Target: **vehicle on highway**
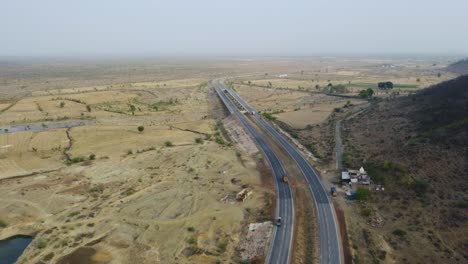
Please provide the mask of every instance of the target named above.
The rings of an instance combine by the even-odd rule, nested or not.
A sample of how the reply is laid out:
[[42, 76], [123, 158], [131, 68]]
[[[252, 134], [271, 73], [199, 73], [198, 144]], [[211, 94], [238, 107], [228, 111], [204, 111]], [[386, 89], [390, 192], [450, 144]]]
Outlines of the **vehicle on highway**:
[[282, 220], [281, 217], [277, 217], [276, 222], [275, 221], [276, 226], [280, 226], [282, 221], [280, 220]]
[[287, 176], [283, 176], [282, 181], [283, 179], [283, 182], [287, 183], [288, 181], [288, 177]]

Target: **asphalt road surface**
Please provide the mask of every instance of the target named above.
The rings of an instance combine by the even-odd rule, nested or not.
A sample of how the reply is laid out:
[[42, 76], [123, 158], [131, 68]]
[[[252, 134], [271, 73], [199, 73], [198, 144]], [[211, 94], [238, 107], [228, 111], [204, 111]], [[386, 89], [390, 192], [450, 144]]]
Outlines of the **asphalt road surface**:
[[276, 213], [277, 217], [281, 217], [281, 225], [274, 228], [271, 247], [266, 258], [266, 263], [277, 264], [285, 264], [290, 262], [290, 261], [294, 223], [294, 208], [291, 189], [288, 183], [283, 183], [282, 178], [285, 174], [284, 167], [267, 142], [261, 137], [259, 133], [239, 110], [216, 81], [211, 81], [210, 83], [215, 89], [221, 99], [226, 106], [230, 113], [235, 115], [246, 129], [264, 155], [270, 165], [275, 181], [277, 189], [277, 204]]
[[259, 115], [257, 111], [241, 98], [235, 91], [231, 89], [222, 81], [220, 83], [223, 87], [228, 92], [243, 106], [245, 110], [249, 112], [254, 120], [270, 134], [284, 149], [296, 162], [305, 177], [316, 204], [319, 230], [319, 255], [321, 264], [337, 264], [342, 263], [343, 259], [342, 257], [341, 242], [339, 234], [339, 229], [335, 213], [333, 204], [327, 191], [321, 181], [318, 175], [310, 164], [296, 148], [288, 141], [266, 121]]

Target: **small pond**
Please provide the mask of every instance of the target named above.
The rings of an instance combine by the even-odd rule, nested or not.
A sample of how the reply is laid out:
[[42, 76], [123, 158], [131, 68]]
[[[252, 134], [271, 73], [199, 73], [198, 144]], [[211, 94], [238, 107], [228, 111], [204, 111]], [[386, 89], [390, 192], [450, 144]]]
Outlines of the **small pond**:
[[17, 235], [4, 240], [0, 240], [0, 264], [12, 264], [16, 262], [16, 261], [21, 255], [26, 248], [31, 242], [33, 238], [29, 236]]

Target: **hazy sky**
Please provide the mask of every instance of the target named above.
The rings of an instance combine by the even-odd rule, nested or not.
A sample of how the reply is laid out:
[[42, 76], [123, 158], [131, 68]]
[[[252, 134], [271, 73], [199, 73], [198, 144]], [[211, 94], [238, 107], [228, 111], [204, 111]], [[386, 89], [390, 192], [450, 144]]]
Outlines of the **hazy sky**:
[[0, 55], [62, 55], [87, 54], [219, 55], [304, 55], [370, 53], [415, 53], [468, 54], [468, 0], [315, 0], [293, 1], [256, 0], [152, 0], [75, 0], [0, 0]]

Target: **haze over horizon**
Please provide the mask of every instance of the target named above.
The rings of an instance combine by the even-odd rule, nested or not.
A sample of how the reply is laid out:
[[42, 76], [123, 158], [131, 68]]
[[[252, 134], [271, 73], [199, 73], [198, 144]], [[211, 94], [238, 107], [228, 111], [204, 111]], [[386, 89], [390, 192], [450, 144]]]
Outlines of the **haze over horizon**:
[[347, 1], [299, 1], [289, 2], [260, 0], [254, 3], [245, 0], [228, 2], [211, 0], [191, 1], [126, 1], [116, 0], [67, 2], [56, 0], [39, 1], [11, 1], [3, 3], [0, 32], [3, 40], [0, 44], [0, 56], [73, 55], [81, 54], [178, 55], [269, 55], [277, 56], [292, 55], [343, 54], [468, 54], [468, 15], [468, 1], [452, 0], [442, 2], [433, 0], [397, 1], [385, 2], [369, 0]]

